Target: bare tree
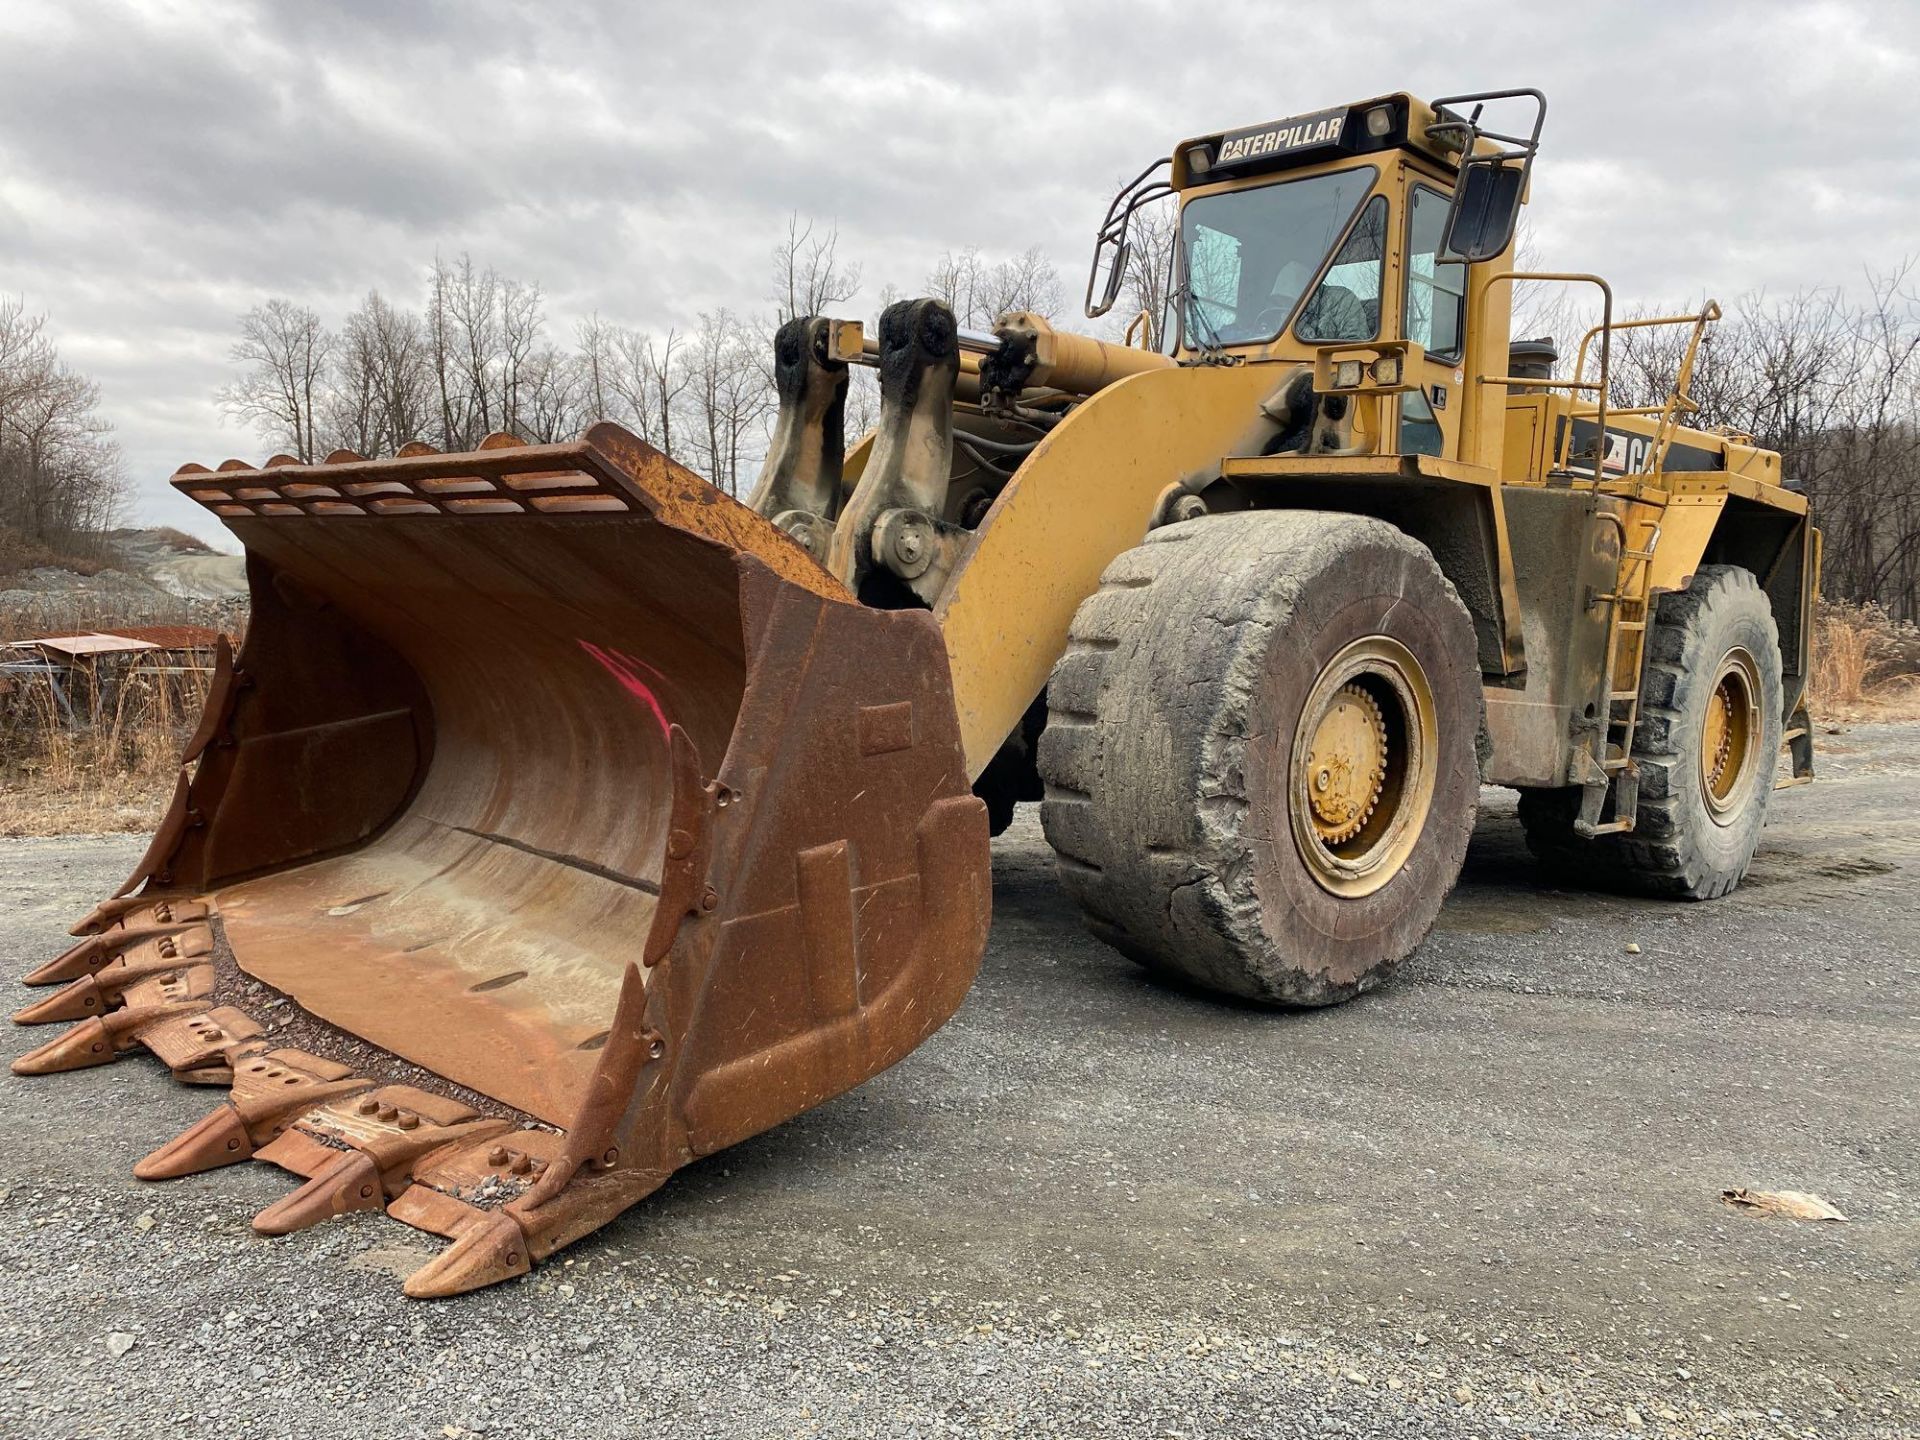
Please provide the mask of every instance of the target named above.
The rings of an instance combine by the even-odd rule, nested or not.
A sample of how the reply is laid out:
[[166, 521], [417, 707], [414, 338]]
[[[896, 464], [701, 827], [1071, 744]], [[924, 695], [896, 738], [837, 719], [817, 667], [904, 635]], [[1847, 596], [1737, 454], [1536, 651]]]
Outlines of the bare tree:
[[91, 535], [112, 523], [125, 497], [125, 479], [109, 425], [98, 415], [99, 387], [64, 364], [47, 332], [45, 317], [27, 314], [22, 299], [0, 299], [0, 525], [40, 543], [66, 550], [85, 549]]
[[692, 417], [691, 456], [710, 482], [732, 495], [739, 495], [743, 478], [749, 480], [764, 452], [764, 423], [773, 408], [773, 397], [766, 380], [761, 357], [750, 333], [730, 311], [722, 309], [700, 315], [700, 327], [688, 352], [683, 383]]
[[544, 321], [539, 287], [496, 277], [489, 269], [499, 307], [497, 332], [499, 339], [498, 357], [493, 376], [498, 398], [488, 409], [496, 419], [496, 429], [520, 435], [526, 423], [522, 414], [527, 389], [546, 368], [534, 358], [539, 350]]
[[618, 349], [619, 331], [596, 312], [578, 323], [575, 330], [575, 354], [578, 373], [579, 402], [591, 421], [610, 419], [631, 424], [638, 405], [628, 405], [621, 391], [621, 363]]
[[994, 265], [986, 272], [973, 312], [973, 322], [985, 329], [1003, 314], [1014, 311], [1032, 312], [1050, 319], [1064, 306], [1063, 291], [1057, 270], [1037, 245]]
[[970, 246], [958, 252], [945, 251], [924, 279], [924, 293], [945, 302], [962, 324], [973, 324], [986, 283], [987, 267], [976, 247]]
[[827, 315], [833, 308], [851, 301], [860, 290], [861, 271], [858, 264], [842, 262], [838, 256], [838, 226], [829, 226], [823, 234], [816, 235], [816, 222], [810, 219], [802, 221], [796, 212], [790, 214], [786, 233], [772, 251], [773, 269], [772, 299], [776, 325], [794, 317]]
[[658, 347], [651, 336], [628, 332], [621, 337], [618, 348], [632, 386], [629, 397], [644, 438], [672, 459], [682, 458], [675, 443], [674, 418], [692, 381], [685, 360], [681, 334], [671, 327]]
[[299, 460], [310, 463], [319, 457], [320, 418], [318, 409], [336, 342], [314, 311], [284, 299], [274, 299], [240, 316], [241, 337], [231, 351], [232, 360], [244, 367], [238, 380], [221, 391], [219, 401], [229, 414], [249, 425], [272, 443], [284, 445]]
[[1148, 317], [1148, 326], [1154, 345], [1164, 340], [1166, 327], [1171, 323], [1169, 304], [1174, 277], [1178, 223], [1177, 209], [1169, 199], [1146, 205], [1134, 212], [1129, 223], [1129, 246], [1123, 271], [1117, 322], [1123, 330], [1143, 313]]
[[577, 357], [564, 354], [552, 345], [542, 345], [516, 365], [512, 433], [533, 443], [561, 443], [572, 439], [600, 416], [589, 413], [585, 403], [584, 370]]
[[943, 253], [925, 278], [925, 294], [945, 301], [963, 326], [986, 328], [1007, 311], [1028, 310], [1050, 318], [1063, 307], [1063, 291], [1057, 270], [1037, 245], [998, 263], [986, 260], [976, 246]]

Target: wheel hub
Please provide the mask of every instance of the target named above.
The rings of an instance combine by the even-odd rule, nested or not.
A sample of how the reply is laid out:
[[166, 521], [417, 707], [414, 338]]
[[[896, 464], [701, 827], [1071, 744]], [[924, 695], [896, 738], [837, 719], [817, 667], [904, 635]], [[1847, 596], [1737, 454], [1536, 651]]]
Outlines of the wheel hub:
[[1358, 834], [1379, 804], [1386, 774], [1388, 740], [1385, 723], [1378, 701], [1354, 683], [1338, 689], [1314, 731], [1307, 762], [1308, 792], [1314, 825], [1324, 843], [1337, 846]]
[[1354, 640], [1328, 660], [1306, 696], [1294, 733], [1289, 772], [1288, 814], [1297, 849], [1315, 883], [1334, 895], [1355, 899], [1376, 892], [1401, 871], [1424, 829], [1435, 786], [1438, 739], [1436, 704], [1425, 672], [1409, 648], [1391, 636], [1374, 634]]
[[1762, 693], [1757, 664], [1744, 648], [1736, 648], [1723, 658], [1706, 705], [1700, 732], [1699, 769], [1701, 792], [1710, 816], [1719, 824], [1730, 824], [1740, 812], [1760, 768], [1758, 753], [1763, 726], [1758, 697]]

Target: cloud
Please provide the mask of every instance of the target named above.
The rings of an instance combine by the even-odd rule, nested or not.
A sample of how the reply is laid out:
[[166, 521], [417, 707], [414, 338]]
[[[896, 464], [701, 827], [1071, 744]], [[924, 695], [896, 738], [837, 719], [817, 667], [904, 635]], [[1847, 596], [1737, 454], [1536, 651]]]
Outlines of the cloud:
[[844, 254], [863, 265], [868, 309], [886, 283], [910, 292], [942, 250], [1046, 248], [1074, 288], [1094, 224], [1116, 184], [1180, 138], [1403, 88], [1422, 94], [1536, 84], [1553, 100], [1532, 208], [1543, 260], [1609, 275], [1625, 301], [1838, 283], [1898, 261], [1920, 230], [1920, 167], [1906, 110], [1920, 78], [1920, 21], [1909, 6], [1625, 3], [1574, 8], [1327, 5], [1116, 3], [1084, 7], [936, 0], [903, 5], [374, 3], [270, 4], [16, 0], [0, 16], [0, 288], [49, 313], [67, 358], [101, 382], [147, 517], [207, 526], [163, 484], [177, 462], [260, 450], [214, 408], [236, 313], [274, 294], [338, 315], [372, 287], [416, 305], [433, 255], [462, 253], [544, 287], [556, 335], [590, 311], [639, 326], [688, 325], [701, 309], [763, 305], [770, 249], [791, 210], [839, 224]]

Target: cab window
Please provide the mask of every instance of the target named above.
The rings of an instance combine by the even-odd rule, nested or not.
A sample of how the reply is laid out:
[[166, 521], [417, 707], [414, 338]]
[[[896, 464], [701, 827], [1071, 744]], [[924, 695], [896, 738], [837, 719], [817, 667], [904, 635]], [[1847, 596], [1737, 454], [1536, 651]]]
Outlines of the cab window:
[[1459, 359], [1465, 307], [1466, 265], [1462, 260], [1440, 256], [1441, 237], [1450, 203], [1446, 194], [1417, 186], [1411, 195], [1405, 306], [1405, 335], [1437, 359]]
[[1367, 206], [1301, 314], [1295, 333], [1303, 340], [1325, 342], [1369, 340], [1377, 336], [1382, 285], [1382, 263], [1387, 225], [1388, 202], [1385, 196], [1376, 196]]
[[[1280, 335], [1301, 307], [1323, 263], [1338, 245], [1372, 190], [1378, 172], [1370, 166], [1194, 198], [1182, 208], [1180, 229], [1181, 319], [1185, 343], [1205, 347], [1268, 341]], [[1363, 280], [1364, 255], [1356, 250], [1354, 279]], [[1352, 319], [1332, 319], [1336, 297], [1329, 297], [1329, 323], [1352, 324]], [[1378, 280], [1373, 287], [1377, 311]]]

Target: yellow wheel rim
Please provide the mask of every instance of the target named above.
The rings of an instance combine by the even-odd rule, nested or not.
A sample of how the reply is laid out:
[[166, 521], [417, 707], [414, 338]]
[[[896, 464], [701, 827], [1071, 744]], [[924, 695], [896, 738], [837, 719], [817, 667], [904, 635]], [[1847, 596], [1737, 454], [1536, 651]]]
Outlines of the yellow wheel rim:
[[1750, 795], [1759, 768], [1758, 754], [1763, 725], [1758, 700], [1761, 690], [1756, 661], [1747, 649], [1736, 647], [1724, 657], [1718, 667], [1701, 729], [1699, 764], [1701, 791], [1707, 810], [1717, 824], [1732, 824]]
[[1346, 645], [1321, 671], [1302, 709], [1293, 740], [1289, 778], [1289, 810], [1295, 841], [1316, 883], [1333, 894], [1353, 899], [1380, 889], [1400, 871], [1422, 833], [1435, 786], [1438, 740], [1433, 693], [1422, 668], [1409, 649], [1393, 638], [1375, 634]]

